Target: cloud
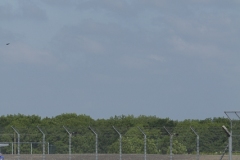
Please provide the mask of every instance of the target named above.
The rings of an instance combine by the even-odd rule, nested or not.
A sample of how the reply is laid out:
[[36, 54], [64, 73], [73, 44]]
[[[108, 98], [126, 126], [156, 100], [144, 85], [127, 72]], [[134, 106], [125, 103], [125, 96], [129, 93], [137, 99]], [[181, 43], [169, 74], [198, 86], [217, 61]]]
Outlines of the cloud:
[[149, 65], [149, 61], [143, 58], [129, 55], [126, 55], [122, 57], [121, 61], [122, 65], [127, 67], [136, 69], [140, 69], [144, 68]]
[[59, 48], [58, 52], [62, 52], [64, 54], [68, 53], [67, 54], [69, 55], [78, 53], [79, 54], [104, 54], [105, 52], [105, 44], [104, 37], [102, 31], [104, 32], [101, 27], [103, 27], [101, 25], [93, 23], [88, 25], [84, 24], [73, 26], [71, 26], [65, 27], [58, 32], [53, 38], [53, 42], [52, 43], [58, 48]]
[[91, 39], [85, 36], [86, 37], [82, 36], [81, 36], [77, 38], [79, 39], [79, 40], [83, 50], [87, 53], [102, 54], [103, 54], [106, 49], [104, 47], [101, 43], [102, 42], [97, 41], [93, 39]]
[[153, 54], [151, 54], [151, 56], [150, 54], [148, 58], [151, 60], [153, 60], [159, 62], [165, 62], [166, 61], [164, 57], [159, 55]]
[[204, 58], [208, 58], [219, 57], [223, 56], [224, 54], [219, 47], [212, 44], [200, 43], [189, 42], [185, 40], [182, 38], [178, 37], [174, 37], [172, 40], [173, 49], [175, 52], [176, 53], [191, 56], [196, 56]]
[[44, 3], [48, 6], [63, 8], [66, 8], [71, 7], [69, 8], [75, 7], [81, 3], [81, 1], [76, 1], [72, 0], [68, 1], [64, 0], [49, 0], [51, 1], [47, 0], [41, 0], [42, 3]]
[[[60, 53], [63, 57], [64, 61], [70, 59], [74, 61], [74, 65], [83, 68], [81, 67], [89, 66], [89, 63], [96, 64], [93, 66], [100, 65], [102, 66], [100, 67], [109, 65], [110, 68], [122, 68], [120, 67], [129, 68], [148, 68], [148, 69], [154, 65], [165, 62], [165, 55], [166, 45], [163, 45], [167, 42], [163, 42], [162, 36], [154, 33], [143, 28], [142, 29], [134, 30], [130, 27], [130, 28], [118, 23], [111, 22], [106, 23], [105, 21], [99, 22], [92, 19], [88, 20], [84, 20], [77, 24], [76, 25], [66, 26], [61, 29], [53, 39], [51, 43], [56, 50], [54, 52], [57, 57]], [[158, 52], [161, 48], [161, 53]], [[103, 62], [106, 64], [101, 64]]]
[[100, 10], [105, 10], [107, 12], [111, 12], [120, 13], [120, 11], [123, 15], [125, 11], [129, 12], [130, 11], [131, 5], [130, 1], [122, 0], [123, 1], [106, 0], [99, 1], [97, 0], [92, 0], [88, 1], [84, 1], [79, 4], [78, 9], [84, 9], [84, 10], [88, 9], [93, 10], [91, 9]]
[[4, 29], [0, 27], [0, 38], [1, 36], [0, 40], [0, 44], [3, 45], [9, 42], [12, 42], [16, 40], [19, 35], [20, 34], [14, 33], [12, 32], [7, 29]]
[[11, 20], [25, 20], [30, 19], [34, 21], [43, 21], [47, 20], [47, 15], [44, 9], [41, 8], [37, 2], [32, 1], [28, 1], [22, 0], [21, 2], [15, 3], [11, 3], [9, 0], [9, 2], [2, 5], [0, 5], [0, 20], [10, 21]]
[[46, 11], [44, 9], [40, 8], [38, 4], [33, 2], [25, 1], [23, 2], [21, 1], [19, 8], [20, 11], [19, 12], [21, 17], [25, 19], [26, 18], [28, 18], [32, 20], [45, 21], [48, 19], [47, 16]]
[[42, 51], [31, 47], [25, 44], [19, 43], [13, 43], [0, 49], [1, 55], [0, 53], [1, 59], [2, 61], [9, 64], [22, 64], [41, 65], [45, 65], [43, 66], [50, 65], [56, 65], [57, 63], [57, 61], [55, 57], [51, 55], [52, 54], [46, 51]]
[[[227, 47], [221, 47], [228, 45], [227, 41], [232, 37], [237, 40], [236, 27], [230, 27], [234, 24], [238, 25], [235, 19], [229, 11], [221, 13], [223, 10], [216, 7], [212, 3], [197, 1], [188, 1], [184, 3], [180, 2], [150, 0], [150, 1], [143, 0], [121, 1], [122, 2], [105, 0], [101, 1], [91, 0], [78, 2], [77, 6], [78, 12], [83, 13], [87, 10], [88, 16], [82, 17], [73, 25], [64, 27], [53, 40], [59, 51], [63, 54], [78, 56], [85, 55], [86, 60], [92, 61], [93, 55], [104, 55], [109, 60], [114, 57], [122, 65], [134, 68], [140, 68], [152, 66], [151, 64], [159, 64], [166, 61], [166, 57], [170, 57], [177, 54], [181, 54], [189, 57], [194, 56], [205, 58], [212, 58], [224, 56]], [[123, 20], [121, 17], [125, 17]]]
[[[147, 68], [151, 70], [151, 68], [154, 69], [156, 69], [156, 65], [161, 64], [163, 64], [166, 60], [166, 58], [164, 56], [155, 54], [144, 55], [144, 54], [137, 55], [133, 54], [128, 54], [130, 55], [123, 55], [120, 61], [121, 64], [126, 67], [134, 69], [145, 69]], [[157, 68], [160, 69], [162, 68]]]

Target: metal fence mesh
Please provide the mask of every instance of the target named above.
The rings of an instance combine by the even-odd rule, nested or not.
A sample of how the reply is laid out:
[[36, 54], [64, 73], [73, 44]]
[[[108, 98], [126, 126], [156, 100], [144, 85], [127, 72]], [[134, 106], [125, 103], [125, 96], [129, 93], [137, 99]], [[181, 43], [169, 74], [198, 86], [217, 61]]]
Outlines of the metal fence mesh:
[[[11, 128], [1, 128], [0, 135], [0, 143], [6, 143], [10, 145], [6, 147], [0, 147], [2, 153], [9, 159], [31, 159], [103, 159], [148, 159], [152, 160], [157, 159], [204, 159], [212, 158], [211, 160], [216, 159], [220, 159], [221, 155], [226, 151], [225, 155], [222, 159], [228, 159], [228, 148], [225, 150], [228, 143], [228, 138], [223, 131], [221, 127], [203, 127], [199, 128], [195, 127], [154, 127], [150, 128], [144, 127], [116, 127], [114, 131], [114, 127], [76, 127], [60, 127], [48, 128], [41, 126], [39, 127], [20, 128], [14, 127], [17, 132], [16, 132]], [[233, 159], [240, 159], [240, 133], [239, 123], [237, 120], [232, 127], [232, 142]]]

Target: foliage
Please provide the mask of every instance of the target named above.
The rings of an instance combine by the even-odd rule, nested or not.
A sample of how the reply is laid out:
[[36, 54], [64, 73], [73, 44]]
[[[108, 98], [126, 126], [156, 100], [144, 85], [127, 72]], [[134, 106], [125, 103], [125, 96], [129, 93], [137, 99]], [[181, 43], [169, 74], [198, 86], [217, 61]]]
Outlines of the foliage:
[[[12, 144], [14, 149], [13, 152], [17, 154], [18, 135], [20, 143], [21, 153], [30, 154], [30, 146], [32, 146], [32, 152], [35, 153], [41, 154], [42, 152], [43, 141], [45, 141], [45, 148], [47, 153], [48, 146], [51, 153], [69, 153], [69, 144], [71, 141], [71, 149], [72, 153], [95, 153], [96, 137], [98, 144], [97, 142], [98, 153], [120, 153], [120, 141], [122, 146], [122, 153], [130, 153], [143, 154], [146, 145], [146, 150], [148, 154], [169, 154], [170, 148], [170, 135], [173, 135], [172, 148], [173, 154], [196, 154], [197, 136], [194, 132], [195, 131], [199, 136], [200, 153], [219, 153], [224, 150], [227, 143], [227, 137], [220, 126], [224, 125], [229, 128], [229, 120], [225, 118], [210, 118], [203, 120], [193, 120], [175, 121], [168, 118], [159, 118], [155, 116], [145, 116], [143, 115], [136, 117], [132, 115], [125, 116], [125, 115], [111, 117], [108, 119], [99, 119], [95, 120], [86, 115], [78, 115], [74, 113], [68, 113], [49, 118], [49, 117], [42, 118], [36, 115], [21, 115], [23, 114], [0, 116], [0, 142], [6, 142], [10, 144], [10, 146], [1, 148], [1, 152], [11, 154], [12, 152]], [[240, 148], [240, 140], [237, 136], [233, 137], [234, 151]], [[239, 134], [239, 125], [235, 124], [234, 133]], [[113, 126], [117, 129], [118, 133], [114, 130]], [[13, 130], [15, 129], [19, 134], [19, 135]], [[90, 126], [94, 131], [90, 130]]]

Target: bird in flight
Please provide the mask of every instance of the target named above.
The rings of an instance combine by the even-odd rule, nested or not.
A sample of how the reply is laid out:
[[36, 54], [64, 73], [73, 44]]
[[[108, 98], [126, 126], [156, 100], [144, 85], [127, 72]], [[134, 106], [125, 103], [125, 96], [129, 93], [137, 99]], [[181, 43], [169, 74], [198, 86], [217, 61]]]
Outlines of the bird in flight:
[[6, 43], [6, 45], [9, 45], [11, 43]]

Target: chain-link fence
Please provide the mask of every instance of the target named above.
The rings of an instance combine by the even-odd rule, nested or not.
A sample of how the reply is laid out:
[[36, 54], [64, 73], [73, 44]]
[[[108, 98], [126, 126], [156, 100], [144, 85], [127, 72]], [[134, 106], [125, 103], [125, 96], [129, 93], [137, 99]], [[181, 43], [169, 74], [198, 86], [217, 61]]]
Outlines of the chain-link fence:
[[[31, 159], [55, 159], [52, 157], [56, 156], [63, 159], [99, 159], [103, 158], [110, 159], [127, 159], [137, 157], [139, 157], [134, 159], [149, 159], [151, 160], [158, 157], [163, 157], [160, 159], [202, 159], [208, 155], [214, 156], [217, 159], [228, 159], [228, 138], [227, 136], [221, 127], [203, 127], [199, 128], [195, 127], [176, 127], [172, 128], [163, 126], [158, 128], [136, 127], [119, 127], [115, 126], [105, 127], [96, 126], [80, 127], [77, 128], [64, 126], [61, 127], [57, 126], [49, 128], [43, 126], [39, 126], [28, 128], [20, 128], [12, 126], [8, 128], [1, 128], [0, 135], [0, 140], [1, 144], [9, 144], [5, 147], [0, 147], [2, 153], [9, 159], [26, 159], [26, 157], [31, 157]], [[240, 149], [240, 140], [238, 127], [233, 127], [232, 144], [233, 159], [235, 158], [240, 159], [240, 155], [238, 156]]]

